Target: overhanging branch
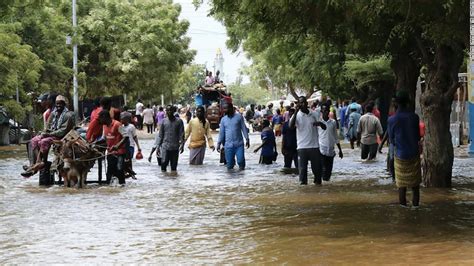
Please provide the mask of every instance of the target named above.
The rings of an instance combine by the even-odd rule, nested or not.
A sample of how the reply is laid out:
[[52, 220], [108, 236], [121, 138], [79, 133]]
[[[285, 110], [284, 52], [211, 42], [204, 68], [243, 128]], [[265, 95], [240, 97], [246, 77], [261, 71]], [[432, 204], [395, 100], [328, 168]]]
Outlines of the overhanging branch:
[[287, 85], [292, 96], [297, 100], [299, 96], [297, 94], [294, 87], [293, 86], [291, 81], [289, 81], [288, 80]]

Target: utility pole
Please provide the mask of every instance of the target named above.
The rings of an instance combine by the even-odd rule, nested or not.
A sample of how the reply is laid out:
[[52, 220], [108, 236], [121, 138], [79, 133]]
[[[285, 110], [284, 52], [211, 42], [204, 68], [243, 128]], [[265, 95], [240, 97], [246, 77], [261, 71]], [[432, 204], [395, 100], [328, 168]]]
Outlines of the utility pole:
[[77, 44], [74, 37], [76, 37], [77, 20], [76, 15], [76, 0], [72, 0], [72, 13], [73, 35], [73, 86], [73, 105], [75, 114], [76, 122], [79, 121], [79, 106], [78, 94], [77, 73]]

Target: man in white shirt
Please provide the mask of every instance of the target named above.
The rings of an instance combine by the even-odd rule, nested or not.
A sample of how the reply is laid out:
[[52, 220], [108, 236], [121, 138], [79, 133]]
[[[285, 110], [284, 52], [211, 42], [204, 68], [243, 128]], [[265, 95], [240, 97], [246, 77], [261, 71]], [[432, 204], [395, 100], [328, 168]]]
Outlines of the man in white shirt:
[[151, 134], [153, 133], [154, 115], [153, 109], [150, 106], [150, 104], [147, 104], [147, 106], [143, 112], [142, 113], [143, 120], [143, 124], [145, 124], [147, 128], [147, 133]]
[[334, 158], [336, 155], [335, 151], [334, 146], [337, 145], [339, 152], [339, 156], [342, 160], [343, 156], [341, 147], [339, 142], [337, 130], [337, 124], [335, 120], [329, 117], [330, 111], [330, 106], [324, 104], [321, 107], [322, 116], [323, 120], [322, 121], [326, 126], [326, 130], [318, 129], [320, 150], [321, 154], [322, 170], [322, 179], [325, 181], [329, 181], [332, 173]]
[[298, 99], [298, 103], [296, 109], [296, 113], [291, 117], [289, 125], [291, 129], [296, 127], [297, 139], [297, 148], [299, 159], [299, 177], [301, 185], [307, 185], [307, 173], [308, 161], [311, 161], [311, 167], [314, 178], [314, 184], [321, 185], [321, 156], [319, 148], [318, 126], [325, 130], [326, 130], [326, 125], [320, 121], [320, 113], [309, 109], [307, 100], [305, 96], [300, 96]]
[[140, 99], [138, 99], [138, 101], [136, 105], [136, 110], [135, 114], [137, 119], [137, 128], [140, 130], [144, 129], [143, 128], [143, 118], [142, 114], [144, 109], [144, 106]]

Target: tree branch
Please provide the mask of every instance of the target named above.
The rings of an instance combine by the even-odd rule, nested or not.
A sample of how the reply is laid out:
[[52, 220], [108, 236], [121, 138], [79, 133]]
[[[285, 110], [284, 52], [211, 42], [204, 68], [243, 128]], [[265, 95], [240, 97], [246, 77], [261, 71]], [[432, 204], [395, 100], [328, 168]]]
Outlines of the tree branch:
[[291, 95], [297, 100], [299, 97], [295, 90], [295, 89], [292, 85], [291, 81], [288, 81], [287, 84], [288, 87]]
[[459, 82], [457, 78], [457, 76], [453, 83], [449, 88], [444, 95], [444, 97], [452, 97], [456, 92], [459, 87]]
[[421, 54], [422, 54], [422, 58], [425, 63], [429, 67], [431, 68], [433, 64], [431, 59], [432, 59], [429, 53], [424, 46], [422, 41], [420, 37], [421, 36], [415, 35], [415, 40], [419, 50], [420, 50]]

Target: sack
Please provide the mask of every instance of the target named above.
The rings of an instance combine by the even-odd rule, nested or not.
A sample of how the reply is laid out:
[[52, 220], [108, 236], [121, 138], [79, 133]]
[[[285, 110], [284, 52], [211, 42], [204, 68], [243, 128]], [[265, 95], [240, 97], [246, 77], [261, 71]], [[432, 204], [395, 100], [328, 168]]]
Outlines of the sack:
[[272, 156], [272, 161], [276, 161], [278, 156], [278, 152], [274, 151], [273, 158]]
[[144, 159], [143, 158], [143, 156], [141, 151], [138, 151], [135, 158], [138, 160]]

